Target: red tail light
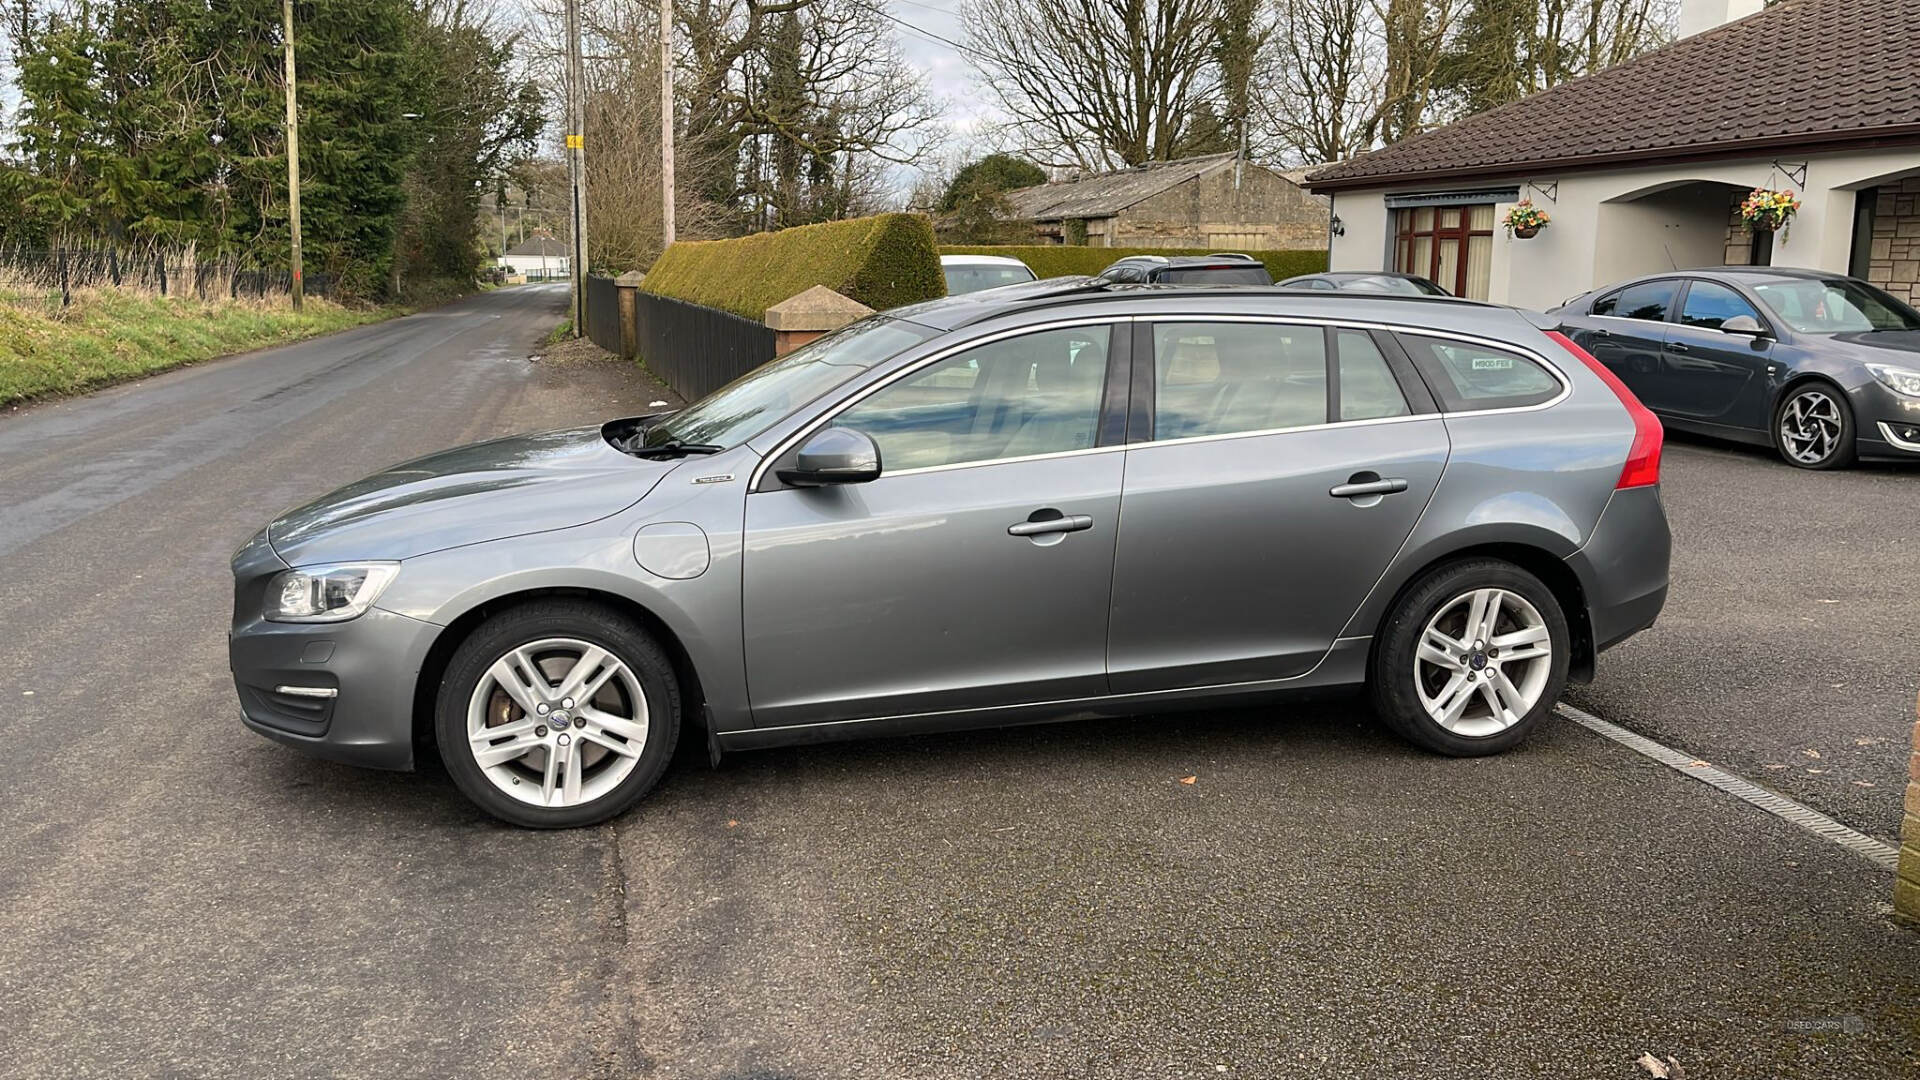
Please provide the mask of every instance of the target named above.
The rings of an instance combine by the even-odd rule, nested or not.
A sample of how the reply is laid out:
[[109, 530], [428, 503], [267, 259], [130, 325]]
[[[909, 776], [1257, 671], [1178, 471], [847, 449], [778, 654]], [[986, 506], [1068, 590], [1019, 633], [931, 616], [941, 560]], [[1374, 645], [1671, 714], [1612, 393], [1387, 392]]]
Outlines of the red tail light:
[[1616, 488], [1628, 488], [1658, 484], [1664, 436], [1663, 428], [1657, 417], [1643, 405], [1625, 384], [1609, 369], [1571, 339], [1556, 330], [1546, 334], [1568, 352], [1576, 357], [1609, 386], [1627, 410], [1635, 425], [1635, 435]]

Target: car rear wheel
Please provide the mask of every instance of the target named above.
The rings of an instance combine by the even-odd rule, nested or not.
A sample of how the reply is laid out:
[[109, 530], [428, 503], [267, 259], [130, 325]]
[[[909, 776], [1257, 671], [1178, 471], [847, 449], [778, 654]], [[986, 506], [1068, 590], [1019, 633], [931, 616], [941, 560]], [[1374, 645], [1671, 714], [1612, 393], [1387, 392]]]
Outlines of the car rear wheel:
[[513, 608], [487, 620], [460, 646], [450, 662], [436, 701], [436, 731], [441, 755], [454, 782], [468, 798], [497, 818], [529, 828], [562, 828], [598, 824], [626, 810], [654, 786], [672, 755], [680, 723], [679, 692], [669, 659], [642, 626], [619, 613], [592, 603], [552, 600]]
[[1376, 710], [1402, 736], [1425, 749], [1453, 756], [1477, 756], [1501, 752], [1520, 742], [1553, 707], [1565, 685], [1570, 649], [1566, 618], [1552, 592], [1534, 576], [1512, 563], [1490, 559], [1475, 559], [1437, 568], [1410, 588], [1385, 625], [1374, 658], [1371, 689]]
[[1782, 400], [1775, 416], [1774, 441], [1779, 453], [1790, 465], [1813, 470], [1841, 468], [1851, 463], [1856, 455], [1854, 421], [1844, 396], [1834, 386], [1821, 382], [1807, 382], [1797, 387]]

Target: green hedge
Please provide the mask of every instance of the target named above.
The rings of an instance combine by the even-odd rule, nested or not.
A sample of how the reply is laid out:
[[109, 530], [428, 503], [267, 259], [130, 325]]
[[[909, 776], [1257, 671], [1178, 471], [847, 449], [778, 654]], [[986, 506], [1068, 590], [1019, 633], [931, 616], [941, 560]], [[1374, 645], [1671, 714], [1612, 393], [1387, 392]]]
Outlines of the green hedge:
[[[1063, 245], [998, 245], [994, 246], [940, 246], [939, 254], [1001, 255], [1023, 260], [1040, 279], [1068, 275], [1095, 275], [1122, 257], [1137, 255], [1185, 256], [1216, 254], [1205, 249], [1157, 248], [1116, 248]], [[1328, 253], [1324, 250], [1268, 250], [1244, 252], [1264, 262], [1276, 281], [1300, 275], [1320, 272], [1328, 269]]]
[[898, 213], [805, 226], [723, 240], [680, 242], [669, 247], [647, 271], [641, 286], [644, 290], [761, 320], [767, 308], [815, 285], [824, 285], [879, 311], [946, 295], [929, 220], [921, 215]]

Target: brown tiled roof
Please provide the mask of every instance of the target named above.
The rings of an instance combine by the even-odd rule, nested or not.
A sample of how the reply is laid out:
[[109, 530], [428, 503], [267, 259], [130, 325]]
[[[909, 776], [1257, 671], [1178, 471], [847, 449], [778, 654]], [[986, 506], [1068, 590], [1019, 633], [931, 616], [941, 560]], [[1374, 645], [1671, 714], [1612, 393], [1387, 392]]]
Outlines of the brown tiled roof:
[[1920, 0], [1784, 0], [1750, 17], [1686, 38], [1631, 61], [1312, 173], [1308, 186], [1324, 189], [1525, 170], [1541, 166], [1597, 166], [1653, 158], [1700, 158], [1743, 153], [1796, 153], [1877, 139], [1920, 140]]

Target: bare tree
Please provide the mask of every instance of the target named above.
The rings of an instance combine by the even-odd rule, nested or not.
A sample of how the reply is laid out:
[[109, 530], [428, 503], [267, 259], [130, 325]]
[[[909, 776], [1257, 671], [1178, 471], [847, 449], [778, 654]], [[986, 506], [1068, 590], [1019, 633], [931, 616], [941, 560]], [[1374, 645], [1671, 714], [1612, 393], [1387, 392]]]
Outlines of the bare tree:
[[1014, 122], [1024, 155], [1053, 166], [1096, 170], [1180, 157], [1195, 119], [1206, 114], [1220, 91], [1219, 67], [1212, 53], [1223, 0], [970, 0], [960, 11], [971, 57], [982, 72], [984, 85]]
[[1258, 116], [1281, 158], [1313, 164], [1342, 160], [1371, 147], [1381, 122], [1384, 59], [1382, 34], [1372, 18], [1371, 0], [1276, 0], [1276, 28], [1261, 72], [1263, 92], [1256, 96]]

